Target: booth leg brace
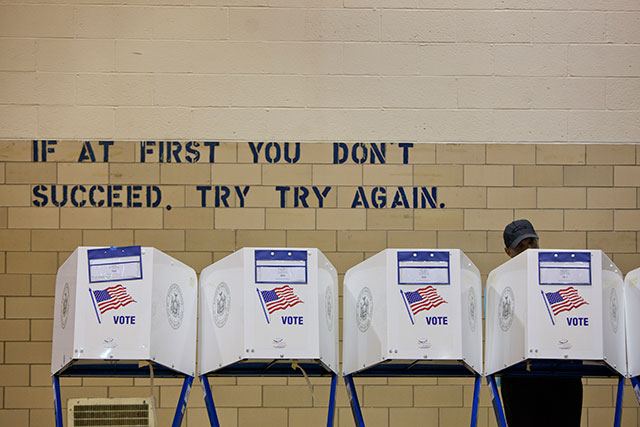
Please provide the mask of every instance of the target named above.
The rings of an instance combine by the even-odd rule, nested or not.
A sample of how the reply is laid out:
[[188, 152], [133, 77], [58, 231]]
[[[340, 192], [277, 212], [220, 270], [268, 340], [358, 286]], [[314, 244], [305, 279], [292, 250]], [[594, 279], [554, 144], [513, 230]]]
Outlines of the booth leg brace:
[[476, 427], [477, 425], [479, 399], [481, 383], [481, 376], [476, 374], [474, 384], [474, 390], [472, 408], [472, 412], [470, 426], [472, 427]]
[[190, 394], [191, 388], [194, 378], [193, 376], [186, 376], [183, 385], [177, 406], [172, 425], [172, 427], [180, 427], [182, 423], [184, 415], [186, 411], [187, 402]]
[[499, 427], [507, 427], [506, 420], [500, 396], [495, 379], [495, 375], [488, 375], [487, 378], [487, 382], [489, 386], [493, 405], [497, 423]]
[[333, 427], [334, 423], [335, 413], [335, 405], [336, 393], [337, 381], [338, 375], [333, 375], [331, 379], [330, 394], [329, 401], [328, 414], [327, 423], [327, 427]]
[[361, 410], [352, 376], [347, 374], [344, 379], [346, 385], [351, 408], [355, 424], [358, 427], [364, 427], [365, 425]]
[[631, 383], [637, 399], [640, 405], [640, 377], [633, 377], [631, 378], [630, 379]]
[[54, 403], [55, 419], [55, 423], [56, 427], [63, 427], [63, 423], [62, 410], [60, 389], [59, 378], [56, 374], [52, 377], [53, 381]]
[[220, 426], [210, 386], [207, 375], [201, 375], [200, 377], [201, 385], [203, 392], [206, 407], [211, 427], [220, 427]]
[[620, 375], [618, 385], [616, 401], [615, 415], [614, 422], [614, 427], [619, 427], [621, 423], [622, 408], [622, 404], [624, 388], [625, 377]]

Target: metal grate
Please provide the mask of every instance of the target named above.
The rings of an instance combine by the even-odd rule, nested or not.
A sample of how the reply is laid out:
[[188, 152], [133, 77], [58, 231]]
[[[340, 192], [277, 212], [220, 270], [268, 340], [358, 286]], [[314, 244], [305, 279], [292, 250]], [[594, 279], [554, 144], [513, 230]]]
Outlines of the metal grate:
[[69, 427], [97, 427], [108, 426], [131, 427], [154, 427], [153, 419], [149, 400], [144, 398], [88, 398], [84, 399], [70, 399], [68, 406], [68, 421]]

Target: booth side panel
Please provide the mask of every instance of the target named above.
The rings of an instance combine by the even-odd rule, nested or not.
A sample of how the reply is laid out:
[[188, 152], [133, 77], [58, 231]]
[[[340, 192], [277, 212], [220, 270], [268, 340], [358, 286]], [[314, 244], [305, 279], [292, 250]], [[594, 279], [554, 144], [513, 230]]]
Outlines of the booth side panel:
[[56, 277], [55, 302], [53, 324], [53, 342], [51, 372], [53, 374], [57, 372], [67, 364], [74, 356], [74, 345], [76, 325], [76, 311], [75, 311], [77, 296], [77, 268], [78, 250], [77, 248], [58, 270]]
[[463, 357], [463, 326], [468, 320], [466, 313], [466, 301], [464, 304], [459, 296], [464, 293], [463, 276], [461, 263], [460, 250], [450, 250], [450, 284], [444, 288], [448, 291], [448, 295], [443, 292], [447, 297], [449, 302], [439, 307], [447, 307], [449, 315], [447, 319], [449, 327], [445, 336], [445, 340], [449, 341], [449, 350], [440, 357], [444, 359], [459, 360]]
[[628, 356], [628, 371], [630, 377], [632, 377], [640, 375], [640, 328], [637, 326], [640, 325], [640, 267], [628, 273], [625, 278], [624, 288], [625, 310], [626, 325], [625, 323], [627, 348]]
[[324, 255], [318, 249], [317, 253], [318, 263], [318, 290], [319, 330], [320, 344], [319, 351], [321, 359], [337, 374], [339, 371], [339, 347], [338, 343], [339, 337], [339, 323], [338, 280], [337, 271]]
[[[372, 298], [368, 300], [366, 293], [362, 294], [356, 303], [358, 332], [365, 331], [359, 335], [359, 352], [364, 355], [363, 364], [367, 366], [374, 366], [387, 358], [389, 349], [388, 320], [389, 313], [385, 287], [373, 285], [377, 278], [384, 277], [385, 273], [384, 265], [369, 271], [364, 283], [370, 289]], [[366, 340], [363, 340], [366, 335]]]
[[602, 312], [603, 334], [603, 352], [606, 362], [623, 376], [627, 374], [627, 356], [625, 334], [625, 315], [624, 292], [624, 284], [622, 274], [618, 268], [607, 256], [604, 252], [601, 252], [602, 274]]
[[167, 255], [157, 250], [147, 249], [153, 251], [152, 301], [151, 322], [151, 356], [159, 363], [191, 376], [195, 375], [197, 303], [197, 283], [195, 271], [191, 268]]
[[[352, 373], [377, 363], [381, 361], [381, 355], [387, 351], [386, 306], [386, 292], [384, 284], [386, 260], [388, 249], [375, 255], [348, 270], [344, 277], [342, 320], [343, 333], [342, 344], [342, 365], [343, 375]], [[370, 274], [376, 265], [382, 265], [376, 274]], [[375, 322], [376, 318], [381, 318], [381, 322]], [[375, 330], [376, 326], [383, 328]]]
[[482, 289], [480, 272], [467, 256], [461, 251], [459, 251], [460, 255], [461, 277], [461, 281], [462, 333], [462, 352], [463, 358], [467, 364], [471, 366], [478, 374], [482, 373], [482, 303]]
[[491, 272], [487, 280], [486, 299], [486, 315], [485, 368], [487, 374], [491, 374], [522, 361], [525, 356], [526, 310], [527, 301], [526, 252], [510, 260]]
[[244, 356], [244, 311], [245, 307], [244, 288], [244, 272], [242, 266], [242, 252], [236, 252], [213, 264], [204, 269], [200, 276], [200, 293], [199, 298], [200, 312], [198, 332], [198, 366], [199, 374], [205, 374], [236, 362]]
[[344, 281], [343, 330], [343, 374], [349, 374], [381, 362], [386, 356], [388, 349], [388, 342], [387, 317], [386, 262], [388, 249], [375, 255], [347, 271]]
[[356, 322], [356, 305], [358, 294], [361, 288], [351, 284], [351, 274], [348, 270], [343, 281], [343, 321], [342, 336], [343, 340], [342, 347], [343, 351], [342, 364], [343, 375], [349, 374], [355, 372], [360, 364], [358, 354], [358, 328]]

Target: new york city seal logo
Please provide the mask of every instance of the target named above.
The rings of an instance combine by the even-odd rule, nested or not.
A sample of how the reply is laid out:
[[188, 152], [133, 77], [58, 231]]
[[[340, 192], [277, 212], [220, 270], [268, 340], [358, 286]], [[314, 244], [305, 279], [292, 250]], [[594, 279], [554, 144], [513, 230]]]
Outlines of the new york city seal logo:
[[618, 326], [618, 312], [619, 314], [618, 306], [618, 302], [616, 289], [612, 289], [610, 294], [609, 309], [610, 319], [613, 331], [617, 334]]
[[221, 282], [216, 288], [214, 297], [213, 306], [214, 322], [217, 327], [222, 328], [226, 323], [229, 316], [230, 305], [231, 301], [229, 288], [225, 282]]
[[331, 288], [327, 287], [325, 294], [325, 312], [328, 330], [331, 331], [333, 324], [333, 296]]
[[356, 306], [356, 319], [358, 327], [361, 332], [366, 332], [371, 324], [371, 320], [373, 311], [373, 300], [372, 295], [368, 287], [364, 287], [360, 292], [358, 298]]
[[469, 326], [471, 331], [474, 332], [476, 328], [476, 297], [475, 292], [473, 288], [469, 288], [467, 299], [468, 316]]
[[69, 284], [65, 283], [62, 295], [61, 302], [61, 325], [62, 329], [65, 329], [67, 323], [69, 311], [69, 300], [70, 296], [69, 289]]
[[166, 309], [168, 321], [170, 325], [173, 329], [179, 329], [182, 323], [184, 314], [184, 303], [181, 291], [178, 285], [174, 283], [169, 288], [166, 298]]
[[509, 330], [512, 324], [514, 315], [515, 307], [515, 301], [513, 292], [510, 287], [506, 287], [503, 291], [501, 295], [498, 309], [499, 311], [498, 315], [500, 327], [505, 332]]

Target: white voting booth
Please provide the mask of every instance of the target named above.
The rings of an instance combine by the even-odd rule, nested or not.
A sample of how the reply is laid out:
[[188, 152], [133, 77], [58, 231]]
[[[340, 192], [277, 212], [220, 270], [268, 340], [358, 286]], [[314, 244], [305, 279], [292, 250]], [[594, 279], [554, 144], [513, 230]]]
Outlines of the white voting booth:
[[640, 267], [628, 273], [625, 278], [624, 284], [625, 304], [627, 353], [628, 367], [628, 374], [636, 392], [636, 396], [640, 403], [640, 305]]
[[[56, 388], [56, 411], [60, 407], [58, 376], [149, 376], [151, 368], [158, 377], [182, 376], [186, 379], [181, 400], [185, 404], [195, 371], [196, 342], [197, 282], [195, 271], [181, 262], [151, 247], [130, 246], [101, 248], [78, 247], [59, 269], [56, 278], [53, 341], [51, 370]], [[179, 407], [173, 424], [178, 426], [182, 419]], [[56, 421], [61, 423], [61, 414], [56, 414]]]
[[547, 250], [529, 249], [493, 270], [488, 276], [486, 294], [486, 315], [485, 370], [492, 384], [494, 374], [602, 376], [626, 375], [626, 367], [624, 299], [622, 273], [601, 250]]
[[[338, 280], [336, 270], [319, 249], [311, 248], [243, 248], [204, 269], [200, 276], [200, 300], [198, 373], [201, 377], [211, 424], [219, 425], [206, 375], [225, 376], [290, 376], [295, 375], [332, 376], [332, 400], [335, 396], [335, 376], [338, 371]], [[333, 423], [333, 403], [329, 409], [329, 420]]]
[[[482, 367], [482, 314], [481, 280], [479, 271], [462, 251], [455, 249], [386, 249], [348, 270], [344, 278], [343, 347], [343, 374], [352, 398], [352, 406], [356, 425], [364, 425], [353, 384], [352, 376], [475, 376], [478, 392]], [[472, 426], [475, 422], [477, 405], [475, 394], [472, 418]]]

